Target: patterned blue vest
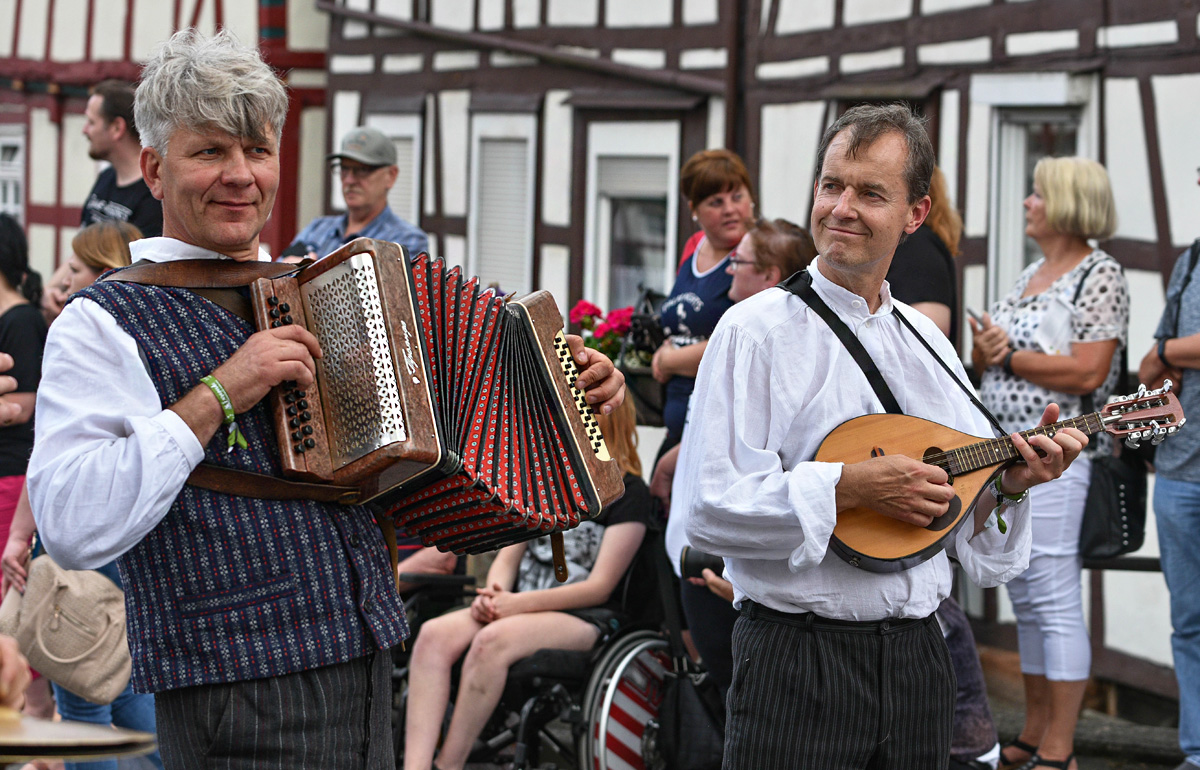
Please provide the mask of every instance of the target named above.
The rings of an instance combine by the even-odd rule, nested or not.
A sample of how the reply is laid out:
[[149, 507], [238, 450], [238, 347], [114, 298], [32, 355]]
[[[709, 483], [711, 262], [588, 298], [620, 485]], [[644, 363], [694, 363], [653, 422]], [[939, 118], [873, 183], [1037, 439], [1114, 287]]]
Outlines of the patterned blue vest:
[[[367, 509], [303, 501], [268, 501], [233, 496], [185, 485], [166, 516], [140, 543], [117, 560], [125, 587], [134, 689], [143, 692], [275, 676], [338, 663], [397, 645], [408, 633], [382, 536]], [[164, 409], [180, 399], [244, 343], [253, 330], [244, 320], [187, 290], [110, 282], [97, 283], [80, 293], [108, 311], [141, 348]], [[250, 446], [227, 454], [225, 428], [221, 428], [205, 448], [205, 461], [242, 470], [280, 476], [275, 434], [263, 401], [237, 420]]]

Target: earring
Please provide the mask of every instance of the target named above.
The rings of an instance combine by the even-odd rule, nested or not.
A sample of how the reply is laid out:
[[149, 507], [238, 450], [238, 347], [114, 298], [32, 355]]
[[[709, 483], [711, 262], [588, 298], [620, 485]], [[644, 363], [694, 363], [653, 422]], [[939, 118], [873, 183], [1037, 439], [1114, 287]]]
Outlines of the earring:
[[692, 213], [691, 218], [693, 222], [698, 222], [698, 216], [694, 214], [693, 215]]

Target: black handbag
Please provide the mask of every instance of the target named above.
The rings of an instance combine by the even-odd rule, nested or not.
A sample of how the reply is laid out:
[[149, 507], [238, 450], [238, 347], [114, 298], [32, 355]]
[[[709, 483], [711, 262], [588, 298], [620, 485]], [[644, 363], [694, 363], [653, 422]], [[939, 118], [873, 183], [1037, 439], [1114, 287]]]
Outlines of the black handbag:
[[622, 339], [621, 348], [616, 361], [617, 368], [625, 375], [627, 392], [632, 399], [635, 406], [638, 424], [653, 427], [663, 427], [663, 409], [665, 402], [665, 385], [656, 381], [652, 376], [651, 361], [654, 354], [666, 339], [659, 312], [667, 296], [655, 290], [642, 287], [642, 293], [634, 307], [629, 330]]
[[1147, 496], [1147, 465], [1136, 450], [1123, 446], [1118, 454], [1093, 458], [1090, 480], [1079, 540], [1079, 552], [1083, 559], [1109, 559], [1138, 550], [1143, 544], [1145, 532]]
[[662, 700], [655, 717], [645, 727], [651, 738], [649, 742], [657, 755], [647, 762], [647, 767], [669, 770], [719, 770], [722, 762], [725, 724], [724, 704], [718, 687], [704, 668], [691, 660], [682, 641], [682, 613], [678, 597], [678, 585], [663, 549], [659, 548], [654, 556], [671, 658], [671, 667], [664, 672]]

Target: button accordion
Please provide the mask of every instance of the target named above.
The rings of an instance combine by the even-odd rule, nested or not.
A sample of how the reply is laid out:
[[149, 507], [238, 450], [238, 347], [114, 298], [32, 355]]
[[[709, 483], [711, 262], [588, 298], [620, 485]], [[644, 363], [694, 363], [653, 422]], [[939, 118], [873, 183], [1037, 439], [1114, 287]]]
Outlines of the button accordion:
[[322, 349], [314, 385], [302, 391], [290, 382], [273, 389], [268, 399], [276, 423], [284, 475], [292, 479], [357, 487], [359, 501], [373, 503], [406, 532], [439, 549], [475, 553], [567, 529], [595, 516], [623, 493], [622, 473], [609, 455], [592, 410], [573, 383], [578, 371], [565, 343], [560, 312], [549, 292], [539, 291], [510, 301], [424, 253], [411, 260], [398, 245], [362, 238], [288, 277], [257, 280], [250, 288], [258, 328], [298, 323], [314, 334]]

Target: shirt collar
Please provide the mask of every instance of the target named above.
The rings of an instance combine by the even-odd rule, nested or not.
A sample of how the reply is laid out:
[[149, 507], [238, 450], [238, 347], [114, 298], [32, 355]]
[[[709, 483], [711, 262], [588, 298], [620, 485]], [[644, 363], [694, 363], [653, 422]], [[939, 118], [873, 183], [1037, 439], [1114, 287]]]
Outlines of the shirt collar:
[[808, 269], [812, 277], [813, 287], [829, 306], [842, 316], [863, 320], [872, 317], [883, 317], [892, 313], [893, 305], [888, 282], [884, 281], [880, 289], [881, 304], [874, 314], [870, 313], [866, 301], [860, 296], [826, 278], [817, 267], [819, 256], [810, 263]]
[[[381, 212], [353, 235], [361, 236], [376, 227], [388, 223], [396, 217], [391, 210], [389, 205], [385, 205]], [[341, 216], [338, 220], [338, 228], [340, 235], [344, 238], [352, 234], [347, 232], [348, 225], [348, 213]]]
[[[143, 238], [129, 243], [132, 261], [144, 260], [154, 262], [162, 262], [187, 259], [231, 259], [225, 255], [177, 239], [166, 237]], [[260, 245], [257, 261], [271, 262], [270, 254]]]

